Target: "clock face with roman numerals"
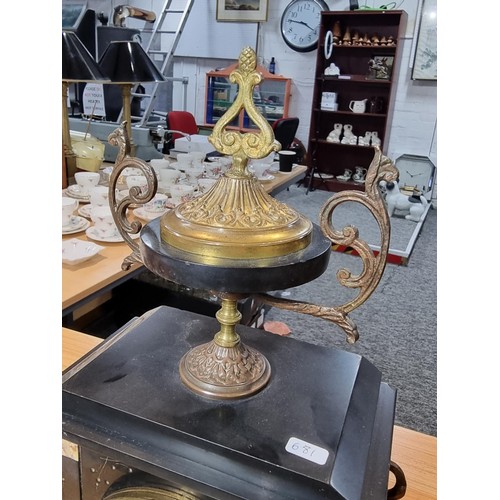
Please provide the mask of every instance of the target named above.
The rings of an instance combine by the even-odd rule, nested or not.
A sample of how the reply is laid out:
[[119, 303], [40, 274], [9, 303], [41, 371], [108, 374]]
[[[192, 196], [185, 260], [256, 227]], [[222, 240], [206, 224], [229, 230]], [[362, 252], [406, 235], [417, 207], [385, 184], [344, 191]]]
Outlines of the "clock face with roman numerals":
[[308, 52], [317, 49], [321, 20], [321, 12], [329, 9], [328, 5], [322, 0], [293, 0], [285, 9], [282, 15], [281, 22], [281, 33], [286, 44], [294, 50], [300, 52]]

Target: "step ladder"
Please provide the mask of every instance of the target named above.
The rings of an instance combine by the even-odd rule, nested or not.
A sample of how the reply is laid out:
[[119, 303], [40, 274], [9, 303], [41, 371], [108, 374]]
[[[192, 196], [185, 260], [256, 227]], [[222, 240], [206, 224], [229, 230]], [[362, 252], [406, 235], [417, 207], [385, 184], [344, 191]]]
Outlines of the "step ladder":
[[[174, 54], [195, 0], [166, 0], [159, 15], [156, 19], [152, 27], [145, 26], [141, 31], [141, 43], [148, 55], [168, 81], [173, 79], [168, 75], [172, 66]], [[139, 97], [146, 104], [142, 116], [132, 116], [133, 121], [132, 126], [137, 127], [143, 126], [150, 122], [150, 118], [154, 110], [154, 106], [160, 90], [160, 86], [167, 84], [155, 82], [147, 85], [148, 91], [144, 93], [137, 92], [137, 86], [132, 92], [132, 97]], [[118, 120], [122, 120], [123, 109]], [[160, 112], [160, 116], [165, 114]]]

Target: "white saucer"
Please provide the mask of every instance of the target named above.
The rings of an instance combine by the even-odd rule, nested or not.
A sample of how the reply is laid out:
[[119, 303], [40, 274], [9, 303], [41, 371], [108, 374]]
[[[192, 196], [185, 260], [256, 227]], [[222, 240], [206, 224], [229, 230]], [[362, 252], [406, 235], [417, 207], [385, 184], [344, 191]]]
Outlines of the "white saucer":
[[[78, 209], [78, 214], [89, 219], [91, 218], [92, 210], [92, 204], [85, 204]], [[117, 202], [119, 202], [120, 201], [117, 196]]]
[[70, 225], [62, 227], [62, 234], [65, 235], [76, 233], [84, 230], [88, 228], [90, 224], [88, 220], [82, 217], [78, 216], [73, 216], [72, 215]]
[[259, 181], [264, 182], [271, 181], [275, 179], [275, 176], [269, 174], [258, 178], [256, 179]]
[[168, 208], [164, 211], [155, 213], [151, 212], [149, 212], [143, 208], [141, 207], [140, 207], [133, 210], [133, 214], [139, 218], [145, 221], [149, 222], [161, 216], [165, 213], [171, 209]]
[[[105, 238], [100, 236], [96, 231], [95, 227], [93, 226], [86, 229], [86, 235], [91, 239], [97, 241], [108, 243], [117, 243], [125, 241], [121, 235], [122, 234], [118, 234], [114, 236]], [[129, 236], [133, 239], [137, 239], [139, 237], [139, 233]]]
[[91, 242], [86, 241], [75, 238], [70, 239], [62, 242], [62, 263], [70, 265], [77, 265], [88, 260], [99, 253], [104, 247]]
[[91, 218], [91, 213], [92, 205], [90, 204], [86, 205], [84, 205], [78, 209], [78, 214], [89, 219]]
[[81, 193], [79, 186], [75, 184], [76, 185], [71, 185], [66, 188], [66, 192], [65, 194], [70, 197], [77, 199], [81, 201], [90, 201], [90, 195], [86, 195]]

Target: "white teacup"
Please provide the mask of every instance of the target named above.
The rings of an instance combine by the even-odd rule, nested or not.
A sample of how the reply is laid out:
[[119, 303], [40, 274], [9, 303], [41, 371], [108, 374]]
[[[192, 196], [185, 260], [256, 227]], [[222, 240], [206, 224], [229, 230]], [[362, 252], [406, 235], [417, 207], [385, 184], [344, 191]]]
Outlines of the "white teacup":
[[72, 215], [78, 206], [78, 201], [75, 199], [67, 197], [62, 197], [62, 226], [65, 227], [70, 225]]
[[126, 183], [129, 190], [134, 186], [138, 186], [143, 194], [147, 191], [148, 182], [147, 184], [147, 179], [145, 176], [141, 175], [131, 175], [133, 176], [128, 176], [126, 179]]
[[109, 188], [105, 186], [95, 186], [89, 190], [90, 198], [90, 202], [92, 206], [109, 206]]
[[113, 216], [111, 210], [109, 206], [98, 206], [92, 208], [91, 214], [91, 218], [94, 224], [95, 230], [100, 237], [105, 238], [116, 236], [119, 234], [118, 229], [114, 221]]
[[202, 178], [198, 179], [198, 186], [201, 193], [203, 193], [209, 190], [212, 186], [218, 182], [218, 179], [212, 178]]
[[187, 183], [197, 186], [198, 180], [202, 178], [205, 172], [204, 166], [200, 164], [199, 166], [192, 166], [188, 168], [185, 170], [186, 178]]
[[274, 151], [265, 157], [260, 159], [259, 162], [265, 163], [269, 165], [268, 166], [274, 162], [275, 154], [275, 152]]
[[189, 153], [178, 153], [176, 159], [177, 159], [177, 163], [173, 165], [176, 169], [184, 170], [192, 165], [193, 159], [192, 155]]
[[169, 198], [165, 194], [157, 193], [148, 203], [144, 204], [144, 210], [151, 213], [161, 213], [167, 210], [168, 206], [167, 206]]
[[161, 168], [159, 172], [160, 180], [163, 183], [167, 184], [171, 184], [176, 183], [179, 179], [181, 175], [180, 171], [172, 168]]
[[185, 184], [173, 184], [170, 188], [172, 203], [175, 205], [186, 202], [194, 198], [195, 188], [194, 186]]
[[89, 190], [93, 187], [97, 186], [100, 180], [100, 176], [99, 172], [76, 172], [74, 176], [75, 180], [78, 185], [81, 194], [85, 196], [89, 195]]
[[204, 162], [203, 165], [204, 165], [206, 174], [209, 178], [216, 179], [222, 174], [225, 169], [223, 165], [218, 161], [213, 161], [211, 162]]
[[203, 163], [205, 159], [206, 155], [205, 153], [198, 151], [193, 151], [189, 153], [191, 156], [193, 165], [198, 165]]
[[269, 167], [270, 169], [270, 164], [261, 162], [252, 163], [251, 170], [258, 179], [259, 179], [263, 178], [268, 172]]
[[150, 164], [156, 173], [158, 174], [161, 169], [169, 167], [170, 163], [170, 161], [165, 159], [150, 159]]

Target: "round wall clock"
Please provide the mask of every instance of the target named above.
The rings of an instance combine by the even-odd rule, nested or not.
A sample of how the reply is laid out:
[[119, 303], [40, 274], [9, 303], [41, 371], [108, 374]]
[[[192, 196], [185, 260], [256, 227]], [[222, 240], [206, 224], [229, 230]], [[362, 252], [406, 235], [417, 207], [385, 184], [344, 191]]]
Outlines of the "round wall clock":
[[281, 19], [281, 33], [286, 44], [294, 50], [298, 52], [309, 52], [317, 48], [320, 29], [321, 13], [330, 9], [324, 0], [293, 0], [284, 10]]

